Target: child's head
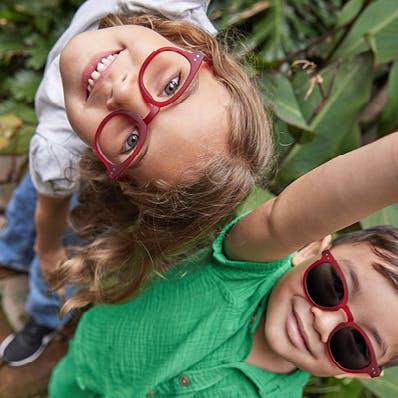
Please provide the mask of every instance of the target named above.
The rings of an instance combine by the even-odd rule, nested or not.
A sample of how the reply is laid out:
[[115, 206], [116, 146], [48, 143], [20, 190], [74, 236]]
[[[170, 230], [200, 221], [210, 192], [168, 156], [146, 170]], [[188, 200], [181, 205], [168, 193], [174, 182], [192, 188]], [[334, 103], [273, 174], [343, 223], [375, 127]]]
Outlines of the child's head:
[[[160, 109], [159, 113], [148, 122], [148, 138], [144, 138], [126, 119], [109, 126], [114, 135], [109, 137], [102, 133], [102, 149], [111, 162], [120, 163], [126, 156], [126, 152], [132, 152], [140, 141], [146, 141], [137, 159], [126, 174], [140, 184], [161, 180], [171, 184], [189, 179], [202, 170], [210, 159], [218, 158], [244, 162], [249, 161], [245, 152], [257, 145], [263, 149], [262, 157], [251, 161], [250, 169], [254, 171], [263, 170], [271, 152], [270, 127], [261, 102], [248, 78], [231, 56], [227, 54], [216, 40], [203, 30], [185, 21], [171, 21], [152, 16], [131, 17], [109, 16], [101, 22], [102, 29], [82, 33], [74, 37], [62, 52], [60, 65], [65, 97], [65, 106], [70, 123], [78, 135], [89, 145], [93, 147], [95, 133], [101, 122], [112, 112], [120, 109], [136, 113], [144, 120], [153, 108], [143, 94], [143, 86], [155, 101], [164, 102], [183, 89], [191, 68], [187, 59], [177, 53], [164, 52], [145, 69], [141, 85], [139, 81], [139, 71], [150, 55], [161, 48], [168, 47], [178, 48], [192, 53], [199, 50], [206, 56], [192, 82], [177, 101]], [[246, 149], [236, 141], [244, 142]], [[104, 66], [96, 66], [102, 60]]]
[[[266, 314], [265, 335], [270, 348], [284, 360], [317, 376], [332, 376], [350, 373], [352, 376], [367, 377], [363, 373], [345, 372], [332, 361], [329, 354], [330, 348], [336, 359], [351, 369], [368, 365], [369, 352], [366, 347], [367, 337], [374, 352], [377, 366], [389, 366], [396, 360], [398, 352], [398, 336], [396, 324], [398, 317], [398, 229], [390, 226], [382, 226], [343, 235], [330, 244], [330, 239], [312, 243], [297, 254], [294, 260], [295, 267], [280, 279], [272, 292]], [[348, 311], [340, 307], [330, 310], [315, 305], [310, 299], [327, 307], [332, 304], [339, 305], [343, 300], [345, 288], [339, 277], [339, 268], [346, 283]], [[348, 321], [350, 311], [355, 324], [339, 331], [335, 328]], [[321, 252], [329, 247], [332, 258], [323, 257], [323, 261], [314, 264], [321, 256]], [[307, 293], [303, 282], [306, 279]], [[354, 329], [357, 325], [362, 330]], [[335, 259], [337, 266], [333, 265]]]
[[[210, 231], [215, 229], [247, 195], [256, 182], [263, 176], [270, 162], [272, 148], [270, 123], [262, 103], [250, 80], [235, 60], [222, 47], [219, 42], [201, 29], [185, 21], [171, 21], [152, 16], [130, 17], [111, 16], [103, 19], [100, 30], [81, 34], [72, 40], [61, 56], [61, 68], [68, 116], [74, 129], [88, 143], [92, 145], [97, 127], [106, 115], [118, 108], [136, 112], [144, 119], [150, 109], [144, 100], [137, 81], [137, 75], [146, 57], [160, 47], [173, 46], [192, 52], [201, 50], [208, 60], [202, 63], [187, 98], [161, 109], [148, 127], [150, 141], [140, 158], [139, 165], [134, 164], [115, 182], [107, 180], [103, 166], [91, 152], [83, 158], [81, 174], [84, 180], [81, 205], [75, 214], [74, 223], [79, 226], [83, 237], [92, 243], [81, 250], [81, 256], [66, 263], [61, 278], [64, 282], [76, 282], [85, 288], [74, 298], [77, 305], [83, 305], [90, 301], [112, 302], [137, 291], [154, 272], [161, 271], [176, 260], [175, 254], [211, 239]], [[82, 71], [94, 54], [123, 49], [94, 86], [87, 99], [85, 84], [81, 84]], [[159, 72], [169, 71], [170, 75], [162, 88], [179, 81], [181, 70], [166, 57]], [[158, 74], [150, 74], [148, 84], [157, 83]], [[135, 137], [126, 144], [134, 145]]]

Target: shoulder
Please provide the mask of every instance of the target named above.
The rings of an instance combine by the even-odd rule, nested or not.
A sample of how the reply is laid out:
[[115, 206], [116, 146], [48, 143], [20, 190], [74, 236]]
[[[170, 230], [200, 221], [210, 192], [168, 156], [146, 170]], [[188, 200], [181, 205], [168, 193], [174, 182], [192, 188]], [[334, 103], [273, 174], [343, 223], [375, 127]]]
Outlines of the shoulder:
[[213, 251], [213, 266], [217, 268], [221, 273], [226, 272], [230, 274], [239, 271], [236, 275], [236, 277], [246, 278], [248, 275], [255, 277], [277, 279], [285, 272], [291, 268], [292, 254], [278, 260], [269, 262], [257, 261], [250, 261], [230, 259], [225, 251], [225, 242], [230, 232], [248, 213], [243, 214], [238, 216], [225, 226], [213, 243], [212, 249]]

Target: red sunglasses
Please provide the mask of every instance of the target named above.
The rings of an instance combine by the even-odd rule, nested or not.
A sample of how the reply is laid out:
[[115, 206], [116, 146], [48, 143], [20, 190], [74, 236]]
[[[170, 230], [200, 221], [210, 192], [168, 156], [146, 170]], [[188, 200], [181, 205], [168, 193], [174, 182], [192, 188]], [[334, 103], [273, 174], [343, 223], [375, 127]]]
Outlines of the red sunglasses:
[[[94, 150], [97, 156], [105, 166], [108, 179], [117, 180], [121, 175], [136, 159], [148, 142], [148, 126], [162, 108], [175, 102], [184, 94], [198, 72], [201, 65], [206, 58], [205, 54], [200, 51], [190, 52], [175, 47], [163, 47], [151, 53], [141, 66], [138, 76], [139, 88], [144, 101], [150, 108], [149, 112], [143, 119], [138, 113], [126, 110], [117, 110], [107, 115], [101, 122], [96, 131], [94, 139]], [[166, 96], [159, 92], [165, 87]], [[125, 147], [125, 156], [120, 156], [123, 152]], [[180, 71], [179, 75], [175, 75], [176, 70]], [[169, 65], [174, 65], [171, 71]]]
[[330, 311], [336, 311], [341, 309], [346, 313], [347, 321], [340, 324], [335, 327], [330, 334], [327, 343], [329, 355], [333, 363], [342, 370], [347, 373], [366, 373], [375, 378], [381, 374], [382, 368], [378, 366], [375, 353], [370, 340], [366, 333], [359, 325], [354, 322], [352, 314], [347, 304], [348, 298], [348, 293], [347, 284], [343, 272], [329, 250], [325, 250], [322, 254], [322, 257], [309, 266], [306, 270], [303, 279], [304, 289], [309, 300], [313, 305], [323, 310]]

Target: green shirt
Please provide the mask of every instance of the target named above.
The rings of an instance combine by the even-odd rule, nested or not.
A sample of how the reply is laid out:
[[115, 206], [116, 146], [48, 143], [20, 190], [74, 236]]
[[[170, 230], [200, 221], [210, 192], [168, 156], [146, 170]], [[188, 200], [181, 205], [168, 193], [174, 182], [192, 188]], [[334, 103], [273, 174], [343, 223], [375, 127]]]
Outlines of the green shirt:
[[228, 225], [215, 241], [212, 249], [206, 249], [178, 263], [163, 277], [158, 277], [140, 295], [126, 303], [114, 305], [102, 305], [93, 308], [82, 317], [67, 356], [62, 360], [53, 373], [50, 385], [50, 398], [77, 398], [90, 397], [117, 398], [156, 397], [237, 398], [245, 397], [290, 398], [301, 397], [303, 388], [308, 380], [308, 374], [299, 370], [286, 375], [275, 374], [255, 367], [245, 362], [252, 346], [254, 332], [265, 309], [270, 292], [275, 283], [291, 266], [291, 257], [270, 263], [254, 263], [228, 260], [223, 253], [223, 241], [228, 230], [236, 223], [237, 219]]

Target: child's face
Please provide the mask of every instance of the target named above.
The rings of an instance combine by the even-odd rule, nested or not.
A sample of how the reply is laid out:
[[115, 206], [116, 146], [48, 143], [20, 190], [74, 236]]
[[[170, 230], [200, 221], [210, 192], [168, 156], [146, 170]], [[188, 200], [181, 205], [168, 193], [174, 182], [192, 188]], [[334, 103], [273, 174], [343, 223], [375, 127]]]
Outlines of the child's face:
[[[303, 276], [307, 266], [318, 258], [308, 257], [280, 279], [272, 292], [266, 314], [265, 331], [265, 336], [270, 348], [282, 358], [300, 368], [318, 376], [332, 376], [343, 374], [343, 371], [333, 364], [329, 357], [326, 342], [332, 330], [339, 324], [346, 321], [346, 316], [343, 310], [333, 311], [324, 311], [314, 305], [308, 300], [303, 287]], [[366, 333], [370, 339], [377, 358], [378, 365], [382, 365], [392, 359], [398, 349], [398, 336], [396, 332], [396, 322], [398, 315], [398, 298], [397, 291], [387, 279], [374, 269], [372, 264], [382, 264], [389, 268], [371, 249], [367, 244], [345, 244], [331, 249], [332, 254], [341, 268], [348, 285], [348, 306], [352, 313], [354, 320]]]
[[[120, 26], [82, 33], [72, 39], [61, 54], [60, 67], [64, 90], [65, 104], [68, 118], [74, 130], [87, 144], [92, 145], [96, 130], [101, 121], [112, 111], [120, 109], [136, 112], [143, 118], [149, 113], [150, 108], [143, 99], [138, 85], [138, 73], [145, 59], [155, 50], [168, 46], [176, 47], [173, 43], [151, 29], [135, 25]], [[171, 183], [179, 181], [188, 168], [194, 168], [200, 160], [226, 152], [228, 124], [227, 119], [228, 93], [225, 87], [215, 79], [210, 66], [204, 62], [191, 85], [195, 87], [187, 97], [183, 95], [184, 99], [162, 109], [149, 125], [150, 141], [139, 165], [132, 166], [135, 179], [139, 182], [147, 182], [157, 178]], [[98, 56], [119, 52], [103, 72], [92, 88], [88, 98], [86, 76], [91, 64], [96, 63]], [[178, 74], [178, 65], [163, 65], [172, 74]]]

